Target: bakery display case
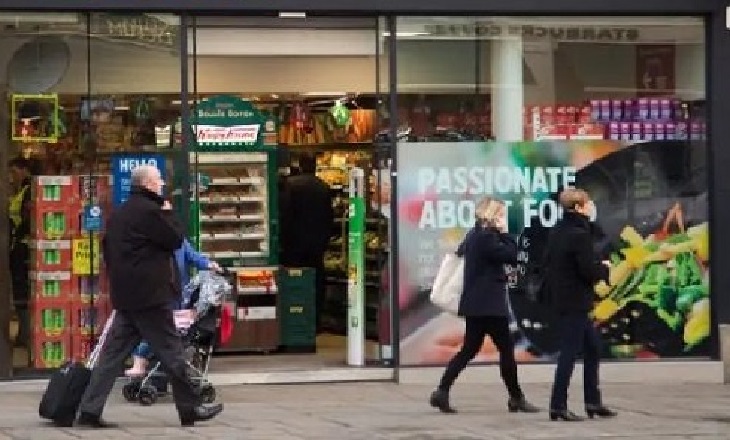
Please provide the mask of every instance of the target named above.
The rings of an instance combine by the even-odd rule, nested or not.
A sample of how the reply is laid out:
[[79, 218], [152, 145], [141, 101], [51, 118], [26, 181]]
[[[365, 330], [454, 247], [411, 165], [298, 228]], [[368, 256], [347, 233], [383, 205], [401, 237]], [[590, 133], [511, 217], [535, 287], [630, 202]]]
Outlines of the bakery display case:
[[268, 171], [268, 157], [266, 153], [198, 153], [195, 161], [199, 183], [196, 203], [198, 207], [198, 244], [201, 252], [216, 260], [258, 260], [268, 262], [275, 253], [271, 243], [272, 221], [272, 206], [270, 202]]
[[257, 109], [248, 101], [230, 95], [220, 95], [204, 99], [197, 105], [195, 123], [191, 128], [195, 134], [196, 144], [190, 155], [190, 173], [195, 184], [192, 203], [192, 232], [200, 252], [226, 266], [239, 267], [274, 265], [278, 263], [278, 229], [276, 141], [276, 126], [270, 115]]

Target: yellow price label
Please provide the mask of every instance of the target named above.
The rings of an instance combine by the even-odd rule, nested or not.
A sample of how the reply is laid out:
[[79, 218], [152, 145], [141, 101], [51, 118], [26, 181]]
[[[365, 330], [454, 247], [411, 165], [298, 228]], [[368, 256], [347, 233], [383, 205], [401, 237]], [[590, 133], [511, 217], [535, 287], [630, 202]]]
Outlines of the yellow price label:
[[[79, 239], [74, 239], [72, 243], [72, 272], [76, 275], [91, 275], [92, 271], [92, 241], [88, 238], [81, 238]], [[101, 252], [100, 240], [97, 238], [93, 238], [93, 273], [98, 275], [100, 270]]]

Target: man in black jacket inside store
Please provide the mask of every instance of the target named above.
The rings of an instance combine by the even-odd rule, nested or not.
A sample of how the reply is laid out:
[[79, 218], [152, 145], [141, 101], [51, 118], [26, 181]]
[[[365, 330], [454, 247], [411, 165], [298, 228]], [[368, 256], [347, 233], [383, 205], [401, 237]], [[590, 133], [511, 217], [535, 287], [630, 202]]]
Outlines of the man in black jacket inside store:
[[171, 381], [176, 406], [182, 426], [192, 426], [195, 422], [212, 419], [223, 410], [222, 405], [202, 406], [200, 397], [189, 379], [181, 339], [176, 330], [171, 305], [181, 293], [179, 276], [174, 263], [174, 251], [182, 245], [184, 235], [182, 226], [175, 218], [170, 205], [162, 196], [163, 182], [159, 170], [153, 166], [144, 165], [133, 170], [131, 196], [109, 219], [103, 243], [103, 253], [110, 280], [111, 301], [116, 313], [81, 403], [77, 425], [97, 428], [110, 427], [100, 417], [116, 378], [123, 372], [125, 361], [141, 340], [147, 340], [162, 364]]
[[324, 255], [331, 237], [334, 217], [330, 187], [316, 175], [316, 157], [306, 154], [299, 158], [301, 174], [292, 176], [287, 179], [285, 187], [286, 194], [282, 196], [282, 264], [291, 267], [305, 267], [314, 268], [316, 273], [316, 310], [318, 331], [322, 331], [322, 309], [324, 302], [325, 288]]

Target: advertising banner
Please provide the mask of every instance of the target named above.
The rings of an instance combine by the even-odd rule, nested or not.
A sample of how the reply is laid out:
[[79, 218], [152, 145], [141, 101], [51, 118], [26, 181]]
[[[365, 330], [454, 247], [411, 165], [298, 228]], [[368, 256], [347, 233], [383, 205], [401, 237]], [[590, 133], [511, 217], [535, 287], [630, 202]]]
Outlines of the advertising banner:
[[[355, 193], [350, 196], [349, 209], [348, 234], [348, 283], [347, 287], [348, 303], [347, 331], [348, 337], [348, 365], [363, 365], [365, 358], [365, 285], [365, 254], [364, 250], [365, 214], [365, 202], [362, 193]], [[360, 183], [364, 179], [360, 176]], [[359, 168], [353, 171], [361, 171]]]
[[160, 171], [163, 179], [165, 179], [166, 171], [166, 157], [160, 154], [140, 153], [138, 154], [125, 154], [115, 155], [112, 159], [112, 166], [113, 186], [112, 191], [113, 199], [113, 203], [116, 207], [126, 201], [129, 197], [131, 186], [131, 178], [132, 170], [138, 166], [143, 165], [149, 165], [156, 166]]
[[[399, 143], [399, 181], [397, 198], [398, 220], [399, 296], [401, 339], [401, 358], [404, 365], [444, 364], [459, 350], [463, 336], [463, 319], [439, 311], [428, 300], [431, 285], [444, 254], [455, 250], [466, 231], [474, 225], [474, 204], [487, 194], [503, 199], [508, 206], [509, 231], [520, 247], [519, 264], [508, 269], [509, 300], [518, 361], [551, 360], [557, 353], [556, 319], [550, 307], [530, 299], [521, 288], [527, 264], [542, 255], [549, 230], [562, 216], [555, 196], [564, 186], [577, 186], [588, 190], [598, 206], [596, 222], [596, 257], [612, 261], [610, 282], [597, 285], [593, 317], [603, 339], [603, 356], [615, 358], [646, 358], [708, 355], [710, 330], [707, 180], [704, 145], [681, 141], [661, 141], [632, 144], [601, 140], [592, 141], [501, 143], [497, 142], [431, 143]], [[476, 361], [492, 361], [499, 358], [495, 348], [487, 338]]]

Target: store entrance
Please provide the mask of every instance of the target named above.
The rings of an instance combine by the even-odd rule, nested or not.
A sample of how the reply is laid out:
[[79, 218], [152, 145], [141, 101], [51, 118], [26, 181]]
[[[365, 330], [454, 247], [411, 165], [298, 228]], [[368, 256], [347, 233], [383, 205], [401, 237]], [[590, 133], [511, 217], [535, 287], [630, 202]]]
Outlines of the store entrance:
[[[237, 272], [237, 296], [229, 305], [235, 316], [232, 336], [212, 365], [215, 372], [292, 370], [332, 368], [347, 366], [348, 332], [361, 331], [364, 346], [362, 362], [349, 361], [350, 365], [387, 365], [390, 355], [386, 340], [390, 330], [389, 301], [382, 279], [388, 275], [388, 153], [376, 143], [379, 132], [388, 127], [383, 118], [378, 71], [381, 64], [377, 18], [276, 17], [263, 18], [196, 17], [189, 28], [191, 78], [189, 112], [195, 138], [189, 163], [192, 188], [191, 233], [202, 253]], [[354, 169], [363, 170], [365, 209], [361, 243], [352, 243], [350, 217], [350, 177]], [[352, 283], [361, 283], [362, 316], [348, 316], [348, 287]], [[352, 246], [363, 247], [362, 279], [356, 277], [350, 252]], [[251, 142], [242, 131], [259, 126], [258, 142]]]

